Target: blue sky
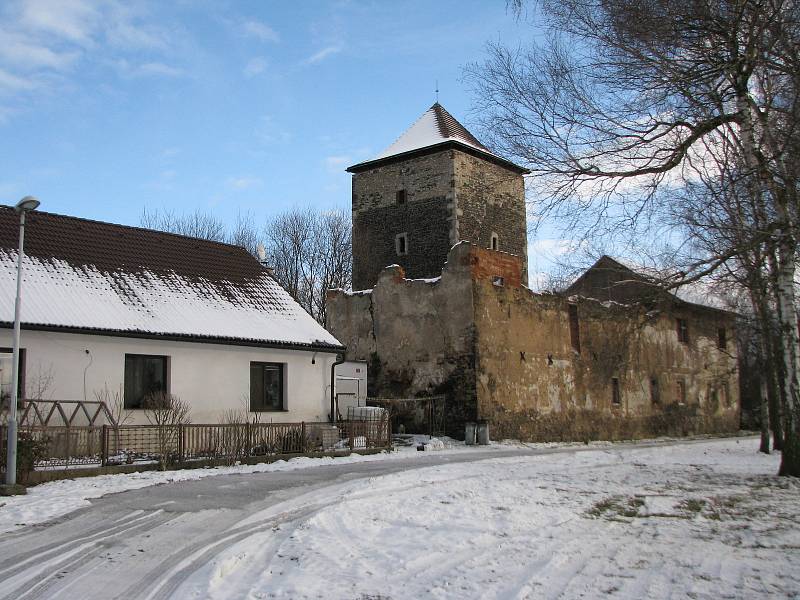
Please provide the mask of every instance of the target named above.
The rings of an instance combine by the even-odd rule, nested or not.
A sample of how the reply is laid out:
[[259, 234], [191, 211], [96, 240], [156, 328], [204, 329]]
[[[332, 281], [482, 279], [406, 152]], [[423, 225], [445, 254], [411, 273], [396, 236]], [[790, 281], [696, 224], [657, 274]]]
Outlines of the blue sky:
[[350, 177], [343, 168], [381, 152], [433, 103], [438, 79], [441, 104], [469, 127], [470, 92], [461, 80], [464, 64], [481, 59], [488, 40], [517, 44], [532, 31], [507, 11], [504, 0], [317, 2], [222, 1], [14, 0], [0, 4], [0, 203], [12, 204], [28, 193], [41, 198], [43, 210], [136, 225], [143, 208], [167, 208], [181, 213], [203, 208], [230, 222], [240, 212], [250, 214], [257, 225], [270, 214], [296, 204], [350, 209]]

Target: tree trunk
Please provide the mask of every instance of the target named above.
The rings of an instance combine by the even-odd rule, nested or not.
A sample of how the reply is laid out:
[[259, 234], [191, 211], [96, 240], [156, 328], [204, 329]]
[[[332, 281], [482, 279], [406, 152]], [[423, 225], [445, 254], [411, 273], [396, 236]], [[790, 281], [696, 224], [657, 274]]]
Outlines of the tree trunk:
[[786, 392], [786, 404], [783, 408], [784, 424], [784, 441], [781, 464], [779, 471], [779, 475], [800, 476], [800, 391], [798, 387], [800, 366], [798, 362], [798, 330], [795, 309], [794, 279], [796, 255], [794, 237], [785, 232], [779, 247], [777, 283], [775, 292], [778, 303], [784, 367], [784, 377]]
[[766, 454], [770, 454], [770, 436], [769, 419], [767, 383], [767, 376], [762, 373], [760, 385], [760, 428], [761, 434], [759, 451]]

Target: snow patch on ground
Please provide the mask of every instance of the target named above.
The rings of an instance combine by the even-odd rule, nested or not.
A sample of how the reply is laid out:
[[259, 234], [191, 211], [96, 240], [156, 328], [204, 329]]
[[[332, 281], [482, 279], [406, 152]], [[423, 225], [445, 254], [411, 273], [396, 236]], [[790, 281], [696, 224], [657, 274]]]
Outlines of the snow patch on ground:
[[175, 597], [216, 599], [251, 598], [397, 599], [402, 598], [575, 598], [608, 595], [621, 598], [715, 598], [794, 597], [800, 593], [800, 520], [797, 501], [800, 481], [775, 476], [780, 458], [757, 453], [758, 440], [740, 439], [645, 448], [615, 447], [441, 465], [346, 483], [322, 497], [310, 494], [247, 518], [252, 525], [282, 512], [308, 511], [308, 516], [259, 532], [222, 551], [186, 581]]

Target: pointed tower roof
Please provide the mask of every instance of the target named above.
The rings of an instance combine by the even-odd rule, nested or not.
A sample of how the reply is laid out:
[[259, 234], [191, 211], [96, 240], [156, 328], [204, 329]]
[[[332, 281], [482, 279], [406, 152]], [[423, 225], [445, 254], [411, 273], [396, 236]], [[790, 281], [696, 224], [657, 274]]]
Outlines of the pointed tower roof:
[[391, 145], [373, 159], [348, 167], [347, 172], [355, 173], [388, 163], [453, 147], [489, 160], [521, 173], [528, 173], [529, 171], [494, 154], [475, 137], [440, 104], [436, 102], [408, 129]]

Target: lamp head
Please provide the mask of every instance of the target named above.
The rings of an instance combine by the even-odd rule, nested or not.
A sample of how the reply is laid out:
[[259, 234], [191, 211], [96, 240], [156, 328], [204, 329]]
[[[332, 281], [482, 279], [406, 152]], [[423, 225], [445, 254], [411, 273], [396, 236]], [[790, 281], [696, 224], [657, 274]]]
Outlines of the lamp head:
[[32, 211], [38, 208], [40, 202], [35, 198], [31, 196], [26, 196], [17, 203], [15, 207], [16, 212], [19, 213], [26, 211]]

